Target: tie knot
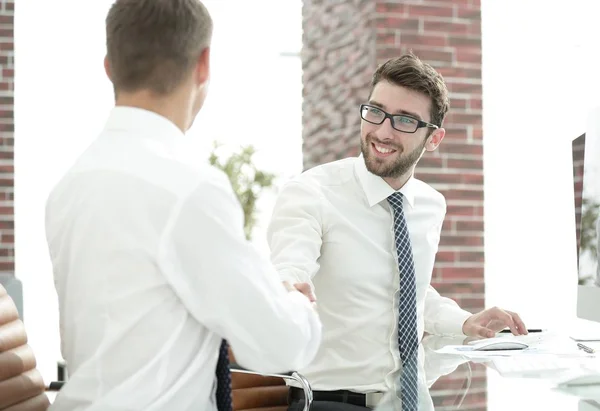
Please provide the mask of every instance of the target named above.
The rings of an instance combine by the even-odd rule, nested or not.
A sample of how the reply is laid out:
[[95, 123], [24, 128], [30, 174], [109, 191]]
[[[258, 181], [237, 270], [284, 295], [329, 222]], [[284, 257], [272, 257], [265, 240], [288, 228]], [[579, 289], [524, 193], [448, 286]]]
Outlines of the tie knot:
[[399, 192], [394, 192], [394, 193], [390, 195], [387, 199], [391, 206], [396, 210], [402, 210], [403, 208], [403, 194]]

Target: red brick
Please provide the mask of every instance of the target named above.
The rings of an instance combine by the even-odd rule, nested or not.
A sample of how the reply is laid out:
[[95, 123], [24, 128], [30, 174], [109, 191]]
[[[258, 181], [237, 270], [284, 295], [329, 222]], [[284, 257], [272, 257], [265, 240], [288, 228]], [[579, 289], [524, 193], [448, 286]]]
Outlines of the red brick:
[[[483, 236], [471, 236], [462, 234], [458, 234], [454, 235], [447, 234], [442, 236], [440, 240], [440, 246], [463, 247], [476, 247], [483, 246]], [[464, 260], [458, 258], [462, 261]]]
[[423, 21], [423, 31], [426, 33], [446, 33], [450, 35], [465, 35], [471, 33], [470, 24], [468, 23], [449, 21], [427, 17], [425, 17]]
[[483, 155], [483, 149], [482, 145], [474, 144], [470, 144], [461, 142], [458, 144], [449, 141], [447, 136], [442, 142], [442, 144], [439, 149], [442, 153], [459, 154]]
[[469, 26], [468, 31], [468, 33], [469, 35], [481, 37], [481, 25], [480, 21], [472, 21]]
[[469, 108], [477, 110], [482, 110], [482, 98], [480, 97], [476, 98], [471, 98], [469, 102]]
[[12, 207], [4, 207], [0, 206], [0, 215], [14, 215], [14, 208]]
[[464, 78], [481, 79], [481, 69], [474, 68], [470, 68], [455, 66], [450, 67], [442, 67], [437, 70], [446, 80], [446, 81], [450, 78]]
[[476, 63], [481, 64], [481, 51], [471, 49], [467, 48], [457, 48], [456, 53], [456, 58], [459, 63]]
[[448, 42], [447, 36], [443, 35], [413, 34], [407, 34], [401, 31], [400, 37], [400, 41], [402, 45], [410, 47], [418, 46], [422, 46], [443, 47], [447, 46]]
[[466, 7], [457, 7], [456, 10], [456, 17], [462, 19], [476, 20], [480, 20], [481, 18], [481, 13], [479, 9], [478, 8]]
[[484, 290], [484, 284], [481, 282], [474, 282], [475, 278], [464, 279], [467, 281], [463, 282], [457, 280], [450, 282], [442, 281], [447, 272], [450, 277], [454, 270], [473, 270], [476, 274], [478, 271], [482, 274], [476, 279], [480, 280], [483, 276], [482, 268], [472, 267], [456, 268], [458, 267], [441, 267], [437, 273], [437, 277], [436, 281], [432, 281], [432, 285], [440, 294], [455, 294], [454, 290], [471, 294], [483, 294]]
[[409, 17], [392, 16], [384, 15], [378, 15], [375, 19], [377, 29], [393, 29], [402, 30], [402, 32], [409, 31], [418, 31], [419, 27], [419, 20], [415, 18]]
[[15, 266], [14, 261], [10, 262], [0, 262], [0, 272], [6, 273], [10, 273], [10, 274], [14, 273], [14, 270]]
[[5, 27], [0, 27], [0, 38], [13, 38], [14, 34], [14, 29], [13, 27], [9, 27], [3, 26]]
[[479, 262], [483, 263], [484, 259], [484, 253], [483, 251], [479, 252], [475, 251], [470, 252], [464, 251], [460, 251], [459, 254], [459, 261], [462, 262]]
[[467, 184], [481, 186], [484, 184], [484, 178], [483, 174], [463, 174], [461, 177], [461, 183], [463, 184]]
[[465, 94], [482, 94], [482, 85], [480, 84], [467, 83], [451, 81], [447, 81], [446, 83], [450, 93]]
[[454, 98], [450, 101], [451, 112], [457, 112], [457, 110], [463, 109], [467, 109], [468, 107], [468, 99]]
[[446, 196], [446, 200], [448, 201], [452, 200], [469, 201], [479, 202], [483, 201], [483, 191], [480, 187], [475, 187], [471, 190], [453, 189], [447, 191]]
[[451, 280], [453, 281], [458, 280], [475, 279], [479, 279], [483, 277], [483, 268], [479, 267], [446, 267], [441, 270], [442, 271], [441, 276], [443, 280]]
[[434, 157], [425, 155], [418, 163], [419, 167], [426, 168], [442, 168], [443, 166], [443, 159], [440, 157]]
[[14, 228], [14, 221], [9, 220], [7, 221], [1, 221], [0, 219], [0, 230], [13, 230]]
[[[424, 171], [417, 165], [415, 173], [416, 177], [435, 187], [437, 184], [450, 185], [468, 185], [481, 186], [483, 183], [483, 176], [481, 175], [466, 173], [451, 173], [446, 169], [442, 169], [431, 172]], [[458, 215], [466, 215], [458, 213]], [[452, 216], [452, 213], [448, 214]], [[465, 214], [468, 215], [472, 214]]]
[[437, 6], [415, 5], [408, 5], [408, 14], [412, 16], [425, 16], [448, 17], [453, 17], [454, 9], [451, 3], [447, 6]]
[[395, 47], [397, 43], [396, 42], [397, 35], [395, 31], [389, 31], [381, 32], [381, 31], [377, 33], [377, 43], [381, 45], [392, 46], [390, 47]]
[[484, 225], [483, 221], [455, 221], [455, 226], [457, 231], [460, 232], [480, 232], [480, 233], [484, 232]]
[[380, 13], [391, 14], [405, 14], [407, 6], [402, 3], [395, 2], [379, 1], [376, 6], [376, 12]]
[[447, 207], [447, 215], [458, 216], [474, 216], [478, 215], [478, 206], [470, 205], [453, 205], [449, 204]]
[[481, 39], [477, 37], [453, 36], [448, 36], [448, 45], [453, 46], [461, 47], [466, 46], [474, 49], [475, 50], [481, 50]]
[[445, 262], [453, 262], [457, 261], [457, 256], [456, 252], [452, 251], [439, 251], [436, 256], [436, 260], [438, 263]]
[[452, 118], [450, 114], [444, 123], [444, 127], [446, 131], [445, 137], [443, 143], [450, 140], [459, 141], [467, 141], [467, 127], [456, 127], [455, 123], [451, 120]]
[[427, 62], [453, 62], [453, 52], [451, 51], [436, 49], [431, 49], [418, 46], [419, 47], [410, 47], [417, 56], [421, 59]]
[[[480, 125], [482, 120], [481, 114], [451, 113], [447, 118], [447, 122], [451, 124], [463, 124], [476, 125]], [[481, 85], [471, 85], [476, 86], [481, 90]]]

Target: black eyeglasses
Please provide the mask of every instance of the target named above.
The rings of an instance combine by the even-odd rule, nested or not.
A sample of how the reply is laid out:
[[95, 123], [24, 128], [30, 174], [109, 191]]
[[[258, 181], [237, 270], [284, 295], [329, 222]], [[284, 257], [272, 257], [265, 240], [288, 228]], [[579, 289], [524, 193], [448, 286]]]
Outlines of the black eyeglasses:
[[390, 118], [392, 127], [396, 130], [407, 133], [415, 133], [420, 128], [439, 128], [438, 126], [433, 124], [422, 121], [410, 116], [398, 114], [393, 115], [386, 112], [380, 108], [372, 105], [363, 104], [360, 106], [361, 118], [370, 123], [378, 125], [383, 123], [386, 118]]

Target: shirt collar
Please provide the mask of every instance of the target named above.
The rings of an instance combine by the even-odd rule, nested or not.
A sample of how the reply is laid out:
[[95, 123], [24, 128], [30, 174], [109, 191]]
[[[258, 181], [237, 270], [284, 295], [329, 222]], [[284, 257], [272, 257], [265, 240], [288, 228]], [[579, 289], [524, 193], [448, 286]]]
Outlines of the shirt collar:
[[[355, 172], [358, 178], [360, 186], [361, 186], [367, 198], [369, 206], [372, 207], [377, 204], [386, 199], [395, 192], [391, 186], [382, 178], [371, 173], [366, 167], [363, 155], [361, 154], [355, 159]], [[414, 177], [411, 175], [410, 179], [397, 191], [402, 193], [411, 208], [414, 208], [415, 186]]]
[[125, 131], [143, 135], [147, 137], [159, 140], [170, 145], [175, 144], [185, 138], [185, 134], [171, 121], [161, 115], [151, 111], [139, 108], [126, 106], [114, 106], [110, 112], [105, 126], [105, 130], [110, 131]]

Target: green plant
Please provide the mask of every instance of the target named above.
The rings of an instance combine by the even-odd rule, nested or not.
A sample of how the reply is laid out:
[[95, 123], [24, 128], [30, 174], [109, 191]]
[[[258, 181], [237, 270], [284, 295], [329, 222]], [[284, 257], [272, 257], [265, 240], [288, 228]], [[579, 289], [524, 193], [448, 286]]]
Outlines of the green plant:
[[[582, 206], [580, 241], [580, 253], [589, 252], [593, 259], [597, 259], [597, 242], [596, 223], [600, 215], [600, 204], [592, 202], [587, 199], [583, 199]], [[579, 278], [579, 284], [584, 284], [591, 277]]]
[[219, 155], [221, 144], [215, 143], [212, 151], [209, 157], [209, 163], [214, 166], [222, 170], [228, 177], [235, 193], [242, 206], [244, 214], [244, 229], [247, 239], [251, 239], [252, 232], [256, 222], [256, 205], [258, 198], [263, 190], [272, 187], [275, 175], [264, 171], [258, 170], [253, 161], [253, 157], [255, 153], [254, 147], [250, 145], [241, 147], [239, 151], [233, 153], [228, 156]]
[[581, 252], [586, 251], [590, 252], [593, 258], [597, 257], [596, 223], [599, 217], [600, 211], [600, 204], [593, 203], [584, 198], [582, 206], [583, 213], [581, 219], [581, 238], [580, 242]]

